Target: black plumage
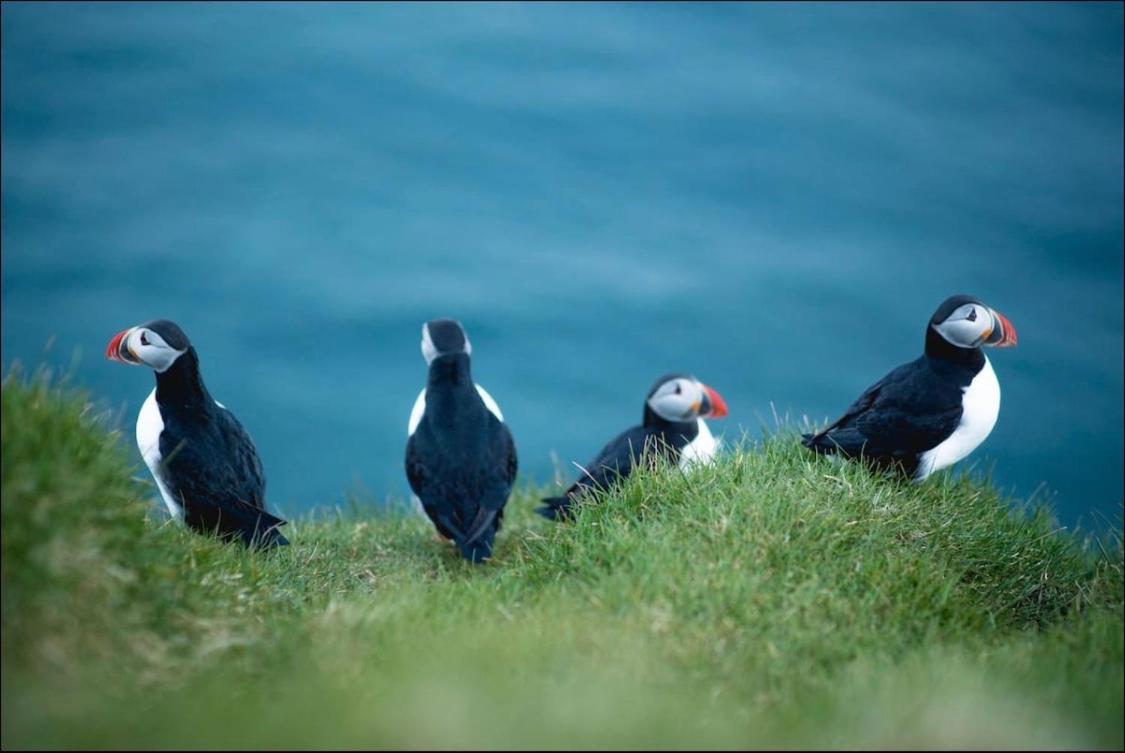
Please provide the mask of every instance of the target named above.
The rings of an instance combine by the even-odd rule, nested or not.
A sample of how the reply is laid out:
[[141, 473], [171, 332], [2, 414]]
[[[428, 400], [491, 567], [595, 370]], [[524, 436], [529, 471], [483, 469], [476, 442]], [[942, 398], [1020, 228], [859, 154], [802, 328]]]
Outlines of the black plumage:
[[198, 532], [213, 532], [224, 538], [240, 540], [247, 545], [275, 546], [289, 544], [278, 528], [286, 522], [265, 511], [265, 478], [261, 462], [251, 438], [231, 411], [217, 405], [208, 393], [199, 375], [195, 350], [190, 348], [166, 371], [157, 375], [157, 402], [165, 425], [160, 437], [162, 480], [175, 497], [183, 502], [184, 522]]
[[690, 444], [700, 432], [696, 416], [686, 421], [670, 421], [658, 415], [650, 406], [648, 400], [664, 382], [687, 375], [669, 374], [658, 379], [646, 396], [642, 424], [625, 430], [607, 443], [590, 463], [585, 466], [581, 475], [562, 495], [541, 499], [545, 504], [535, 511], [552, 521], [568, 518], [575, 500], [585, 489], [608, 490], [612, 484], [628, 477], [636, 466], [645, 460], [677, 462], [683, 448]]
[[501, 529], [504, 508], [513, 488], [518, 466], [517, 453], [510, 430], [483, 402], [472, 379], [469, 354], [463, 351], [446, 329], [457, 324], [448, 320], [436, 320], [427, 324], [438, 353], [429, 364], [424, 413], [407, 442], [405, 460], [406, 475], [425, 512], [442, 536], [455, 542], [464, 559], [477, 563], [491, 557], [496, 533]]
[[[208, 392], [200, 373], [198, 354], [180, 328], [171, 322], [160, 320], [142, 325], [140, 329], [157, 333], [169, 347], [181, 353], [162, 371], [156, 372], [155, 400], [163, 425], [159, 437], [159, 464], [151, 469], [177, 504], [182, 507], [184, 523], [195, 531], [237, 541], [252, 547], [270, 547], [287, 545], [289, 541], [277, 530], [287, 522], [265, 511], [265, 478], [261, 462], [251, 438], [231, 411], [218, 405]], [[130, 363], [143, 362], [128, 350], [124, 337], [118, 344], [117, 359]]]
[[[838, 419], [819, 432], [802, 435], [802, 445], [820, 454], [837, 454], [850, 458], [860, 458], [878, 468], [900, 470], [908, 476], [923, 478], [931, 469], [920, 467], [922, 456], [952, 436], [962, 423], [965, 391], [988, 363], [979, 346], [997, 345], [1004, 347], [1015, 344], [1015, 332], [1008, 321], [970, 296], [959, 295], [946, 299], [927, 323], [924, 353], [917, 359], [894, 369], [862, 393]], [[980, 339], [956, 346], [937, 331], [954, 312], [969, 304], [977, 305], [982, 316], [989, 316], [991, 320], [980, 320]], [[976, 323], [977, 311], [972, 310], [972, 321]]]
[[927, 354], [893, 370], [865, 391], [841, 417], [820, 432], [803, 435], [803, 445], [821, 454], [837, 453], [850, 458], [862, 457], [880, 468], [898, 467], [908, 475], [915, 475], [921, 454], [935, 447], [951, 435], [961, 421], [963, 392], [981, 367], [968, 363], [952, 362]]

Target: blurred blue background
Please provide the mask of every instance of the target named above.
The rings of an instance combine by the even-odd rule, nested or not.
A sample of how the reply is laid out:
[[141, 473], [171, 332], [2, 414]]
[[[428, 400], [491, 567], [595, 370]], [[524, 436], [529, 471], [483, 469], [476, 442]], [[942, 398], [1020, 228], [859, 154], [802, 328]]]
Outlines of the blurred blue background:
[[1122, 512], [1123, 163], [1122, 4], [761, 5], [649, 4], [505, 5], [4, 4], [2, 11], [2, 361], [67, 365], [80, 353], [74, 379], [119, 412], [138, 468], [132, 427], [152, 374], [103, 361], [102, 350], [114, 332], [156, 317], [180, 322], [198, 348], [207, 385], [250, 428], [266, 466], [271, 504], [291, 516], [362, 489], [381, 501], [408, 493], [402, 466], [407, 416], [425, 378], [419, 327], [432, 316], [459, 317], [474, 340], [474, 375], [499, 401], [518, 441], [524, 478], [548, 482], [558, 461], [567, 477], [614, 433], [639, 420], [646, 389], [665, 370], [690, 370], [725, 396], [732, 413], [714, 429], [757, 436], [774, 414], [832, 419], [872, 381], [921, 352], [926, 321], [945, 296], [974, 293], [1016, 323], [1020, 347], [990, 353], [1004, 393], [998, 426], [972, 459], [1007, 491], [1027, 497], [1044, 483], [1064, 524], [1098, 528]]

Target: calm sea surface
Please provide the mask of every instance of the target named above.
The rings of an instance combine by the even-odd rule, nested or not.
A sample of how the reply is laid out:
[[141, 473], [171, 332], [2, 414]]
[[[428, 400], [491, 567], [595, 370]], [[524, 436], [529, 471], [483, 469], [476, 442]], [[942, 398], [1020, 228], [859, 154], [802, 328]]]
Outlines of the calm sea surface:
[[1008, 491], [1024, 497], [1045, 485], [1064, 524], [1100, 528], [1122, 511], [1123, 166], [1122, 5], [579, 4], [575, 5], [23, 5], [2, 4], [2, 362], [77, 364], [73, 379], [122, 415], [132, 453], [131, 426], [152, 384], [151, 373], [105, 362], [101, 351], [114, 332], [154, 317], [175, 319], [196, 343], [209, 389], [252, 431], [267, 469], [270, 503], [291, 516], [361, 489], [379, 501], [408, 493], [402, 466], [406, 421], [426, 371], [419, 349], [421, 323], [437, 315], [459, 317], [473, 338], [474, 375], [499, 401], [518, 441], [523, 477], [546, 483], [558, 461], [567, 477], [615, 432], [640, 419], [644, 392], [663, 371], [689, 370], [722, 392], [732, 411], [714, 429], [757, 437], [774, 415], [832, 419], [873, 380], [921, 352], [926, 320], [948, 294], [970, 292], [1005, 314], [1019, 328], [1019, 348], [990, 353], [1004, 393], [998, 426], [973, 458]]

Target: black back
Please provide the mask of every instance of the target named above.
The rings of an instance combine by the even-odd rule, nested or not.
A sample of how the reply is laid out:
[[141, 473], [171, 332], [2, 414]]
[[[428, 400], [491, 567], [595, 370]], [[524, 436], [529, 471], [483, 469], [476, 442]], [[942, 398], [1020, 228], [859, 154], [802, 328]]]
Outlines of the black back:
[[[289, 543], [277, 530], [286, 522], [265, 511], [265, 478], [260, 460], [251, 439], [235, 416], [214, 402], [202, 381], [194, 348], [186, 344], [187, 350], [167, 370], [156, 375], [156, 400], [164, 425], [160, 438], [161, 480], [173, 496], [184, 506], [184, 522], [196, 531], [241, 541], [249, 546], [275, 546]], [[172, 347], [178, 347], [162, 329], [155, 329]]]
[[670, 374], [659, 378], [646, 396], [642, 425], [631, 427], [609, 441], [586, 467], [585, 471], [563, 495], [543, 499], [544, 505], [536, 511], [548, 519], [557, 520], [567, 518], [575, 499], [583, 490], [592, 488], [607, 490], [615, 483], [626, 479], [638, 464], [648, 461], [662, 461], [677, 462], [683, 448], [692, 442], [698, 434], [698, 423], [696, 419], [683, 422], [673, 422], [663, 419], [649, 407], [648, 400], [660, 385], [669, 379], [682, 375]]
[[[949, 343], [928, 324], [926, 339], [926, 353], [914, 361], [896, 368], [870, 387], [832, 424], [816, 434], [804, 435], [802, 444], [818, 453], [827, 454], [838, 453], [847, 457], [861, 457], [878, 467], [897, 467], [910, 476], [916, 474], [921, 454], [937, 446], [954, 432], [963, 416], [963, 392], [984, 365], [984, 355], [977, 349], [960, 348]], [[939, 319], [931, 320], [940, 322], [961, 303], [956, 303]]]
[[[422, 502], [423, 508], [441, 535], [454, 541], [465, 558], [476, 563], [491, 557], [494, 536], [500, 529], [504, 509], [514, 484], [518, 463], [514, 442], [508, 427], [488, 410], [473, 384], [468, 354], [459, 352], [436, 357], [430, 365], [423, 416], [407, 443], [405, 461], [406, 473], [412, 489]], [[431, 339], [436, 336], [431, 326]]]

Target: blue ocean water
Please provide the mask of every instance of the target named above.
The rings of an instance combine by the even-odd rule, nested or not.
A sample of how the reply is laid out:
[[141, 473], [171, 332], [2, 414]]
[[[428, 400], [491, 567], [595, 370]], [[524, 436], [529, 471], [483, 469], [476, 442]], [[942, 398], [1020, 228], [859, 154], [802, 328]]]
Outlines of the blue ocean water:
[[407, 416], [426, 375], [418, 344], [423, 321], [447, 315], [464, 321], [474, 344], [474, 375], [499, 401], [518, 441], [523, 477], [544, 482], [586, 460], [615, 432], [640, 419], [644, 391], [664, 371], [691, 371], [723, 394], [732, 410], [714, 429], [756, 437], [778, 415], [832, 419], [872, 381], [921, 352], [925, 323], [945, 296], [974, 293], [1016, 323], [1020, 347], [990, 353], [1004, 393], [998, 427], [972, 458], [1010, 492], [1024, 496], [1045, 485], [1064, 524], [1096, 528], [1120, 520], [1123, 496], [1123, 163], [1122, 6], [1118, 4], [199, 4], [5, 4], [2, 8], [2, 362], [76, 364], [73, 379], [121, 414], [127, 440], [152, 374], [104, 361], [101, 351], [114, 332], [155, 317], [177, 320], [195, 341], [211, 392], [236, 412], [255, 438], [268, 474], [270, 504], [291, 516], [359, 489], [382, 501], [408, 493], [402, 466]]

